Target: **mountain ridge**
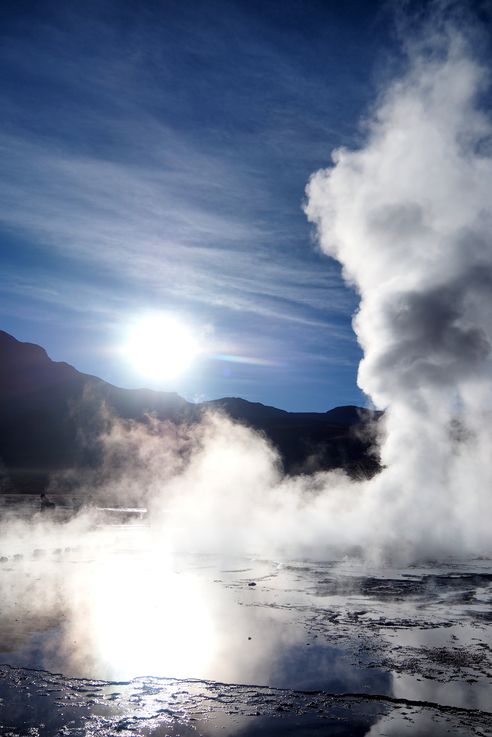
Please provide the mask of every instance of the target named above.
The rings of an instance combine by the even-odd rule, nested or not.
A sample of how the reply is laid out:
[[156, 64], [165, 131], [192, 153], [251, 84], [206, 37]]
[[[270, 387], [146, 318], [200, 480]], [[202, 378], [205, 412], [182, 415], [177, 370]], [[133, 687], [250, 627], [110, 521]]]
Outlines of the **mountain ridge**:
[[370, 453], [372, 439], [363, 437], [381, 413], [353, 406], [336, 407], [321, 413], [296, 413], [236, 397], [227, 397], [194, 404], [174, 392], [164, 392], [148, 389], [125, 389], [114, 386], [96, 376], [82, 373], [66, 362], [53, 361], [44, 348], [36, 344], [18, 341], [14, 336], [0, 330], [0, 457], [4, 470], [4, 482], [10, 490], [44, 489], [51, 475], [64, 469], [93, 466], [98, 462], [97, 451], [80, 448], [80, 428], [87, 427], [97, 434], [97, 414], [103, 403], [118, 417], [143, 422], [148, 414], [176, 423], [198, 423], [206, 410], [219, 410], [231, 418], [263, 433], [277, 449], [286, 473], [303, 473], [344, 467], [349, 473], [369, 475], [377, 471], [377, 461]]

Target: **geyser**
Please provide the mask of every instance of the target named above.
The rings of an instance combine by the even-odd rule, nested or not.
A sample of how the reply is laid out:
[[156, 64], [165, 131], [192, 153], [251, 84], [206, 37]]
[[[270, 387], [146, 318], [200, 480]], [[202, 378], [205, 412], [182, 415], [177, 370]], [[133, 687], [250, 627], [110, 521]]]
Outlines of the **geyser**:
[[334, 151], [333, 166], [313, 175], [307, 188], [306, 214], [316, 224], [322, 249], [342, 263], [344, 276], [360, 293], [360, 307], [353, 324], [364, 354], [358, 374], [359, 385], [386, 414], [386, 431], [380, 451], [385, 470], [369, 486], [365, 503], [377, 536], [387, 543], [393, 538], [422, 551], [478, 550], [491, 547], [490, 525], [492, 470], [490, 459], [491, 436], [492, 238], [492, 192], [491, 125], [479, 102], [489, 80], [486, 70], [473, 55], [470, 38], [439, 17], [421, 37], [408, 43], [407, 72], [386, 89], [368, 126], [367, 142], [361, 149]]

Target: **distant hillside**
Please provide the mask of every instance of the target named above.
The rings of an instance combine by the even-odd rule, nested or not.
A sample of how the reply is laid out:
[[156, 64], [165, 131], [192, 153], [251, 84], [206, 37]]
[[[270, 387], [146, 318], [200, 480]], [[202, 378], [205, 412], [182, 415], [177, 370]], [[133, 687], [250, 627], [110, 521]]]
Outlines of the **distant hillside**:
[[66, 363], [52, 361], [41, 346], [20, 342], [6, 332], [0, 331], [0, 458], [4, 473], [4, 490], [39, 491], [47, 485], [51, 473], [71, 468], [95, 467], [100, 461], [98, 444], [83, 442], [83, 438], [95, 437], [102, 428], [100, 410], [103, 401], [117, 417], [144, 421], [145, 414], [152, 413], [160, 419], [178, 423], [199, 421], [204, 409], [219, 409], [232, 418], [264, 433], [278, 449], [286, 472], [297, 473], [345, 467], [352, 475], [370, 475], [378, 470], [377, 460], [369, 453], [368, 431], [373, 421], [378, 419], [380, 414], [352, 406], [334, 408], [325, 413], [293, 413], [238, 398], [225, 398], [199, 404], [189, 403], [177, 394], [142, 389], [132, 390], [118, 388], [96, 377], [81, 373]]

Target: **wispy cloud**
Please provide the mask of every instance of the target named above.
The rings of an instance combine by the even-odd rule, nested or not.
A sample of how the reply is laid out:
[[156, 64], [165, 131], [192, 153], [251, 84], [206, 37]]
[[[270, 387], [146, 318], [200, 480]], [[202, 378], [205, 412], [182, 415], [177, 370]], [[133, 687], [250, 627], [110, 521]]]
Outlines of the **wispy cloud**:
[[[304, 256], [292, 254], [288, 235], [280, 225], [276, 233], [271, 222], [263, 229], [262, 224], [222, 211], [231, 191], [246, 198], [249, 189], [254, 189], [252, 182], [246, 182], [244, 173], [225, 170], [222, 162], [209, 158], [205, 164], [202, 157], [198, 182], [194, 172], [185, 172], [189, 162], [197, 158], [190, 150], [181, 168], [175, 160], [172, 167], [158, 161], [149, 167], [111, 162], [58, 150], [32, 138], [28, 141], [1, 135], [0, 152], [9, 176], [0, 183], [0, 219], [4, 226], [25, 235], [41, 249], [55, 251], [64, 258], [88, 263], [144, 287], [152, 287], [161, 298], [181, 298], [214, 304], [219, 300], [224, 307], [247, 309], [264, 314], [267, 302], [282, 298], [286, 301], [279, 317], [298, 321], [303, 308], [320, 309], [320, 292], [332, 296], [331, 309], [347, 309], [346, 293], [327, 267], [325, 276]], [[216, 182], [209, 192], [204, 191], [204, 181]], [[285, 249], [284, 255], [279, 253], [278, 240]], [[164, 138], [153, 145], [164, 145]], [[280, 312], [270, 307], [269, 314]]]
[[[148, 7], [137, 15], [109, 2], [90, 12], [54, 4], [55, 12], [20, 18], [4, 27], [0, 61], [7, 78], [2, 101], [5, 114], [0, 129], [0, 156], [5, 174], [0, 183], [0, 226], [6, 239], [16, 241], [3, 265], [3, 313], [32, 308], [33, 318], [68, 310], [82, 321], [114, 324], [139, 307], [179, 309], [198, 316], [198, 321], [215, 323], [226, 342], [238, 330], [246, 342], [261, 330], [275, 352], [303, 354], [308, 361], [323, 344], [343, 346], [354, 342], [349, 326], [356, 299], [341, 283], [338, 268], [315, 250], [300, 206], [308, 173], [325, 159], [335, 129], [348, 125], [338, 113], [327, 114], [334, 98], [352, 104], [336, 92], [344, 86], [343, 73], [319, 94], [324, 75], [315, 77], [305, 56], [283, 47], [280, 39], [262, 37], [263, 21], [234, 3], [202, 18], [198, 3], [193, 14], [183, 6], [171, 13], [166, 5], [156, 14]], [[269, 363], [271, 355], [255, 356]], [[236, 29], [233, 43], [230, 28]]]

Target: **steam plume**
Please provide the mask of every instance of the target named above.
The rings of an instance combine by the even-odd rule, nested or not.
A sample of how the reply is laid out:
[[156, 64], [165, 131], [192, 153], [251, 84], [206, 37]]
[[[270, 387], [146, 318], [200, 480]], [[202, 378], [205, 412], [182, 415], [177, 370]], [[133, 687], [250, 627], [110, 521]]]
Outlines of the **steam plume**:
[[353, 325], [364, 352], [358, 375], [359, 384], [379, 408], [386, 408], [386, 435], [381, 448], [384, 471], [370, 485], [368, 511], [382, 536], [437, 550], [490, 547], [491, 471], [489, 452], [491, 441], [492, 225], [492, 192], [491, 123], [478, 104], [489, 78], [483, 66], [474, 59], [468, 39], [449, 24], [439, 27], [440, 37], [427, 31], [424, 37], [410, 45], [408, 71], [385, 91], [369, 125], [367, 143], [357, 151], [341, 149], [333, 153], [333, 167], [314, 174], [308, 186], [306, 214], [317, 226], [321, 248], [342, 263], [345, 277], [358, 290], [361, 302]]

